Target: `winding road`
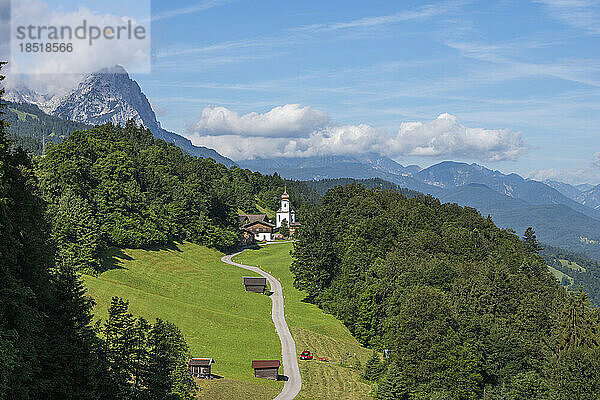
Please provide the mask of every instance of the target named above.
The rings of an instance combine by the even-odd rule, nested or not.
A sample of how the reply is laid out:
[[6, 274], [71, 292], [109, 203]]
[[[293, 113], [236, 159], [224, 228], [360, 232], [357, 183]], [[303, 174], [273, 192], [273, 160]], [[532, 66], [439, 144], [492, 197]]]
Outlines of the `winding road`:
[[272, 319], [274, 323], [276, 331], [281, 341], [282, 353], [283, 371], [287, 379], [282, 390], [274, 400], [291, 400], [295, 398], [301, 389], [301, 379], [296, 352], [295, 343], [289, 329], [285, 319], [284, 308], [284, 301], [282, 287], [279, 281], [271, 275], [259, 268], [241, 264], [232, 261], [232, 257], [239, 255], [242, 251], [222, 257], [221, 261], [234, 266], [255, 272], [266, 278], [269, 282], [272, 293], [270, 297], [272, 302]]

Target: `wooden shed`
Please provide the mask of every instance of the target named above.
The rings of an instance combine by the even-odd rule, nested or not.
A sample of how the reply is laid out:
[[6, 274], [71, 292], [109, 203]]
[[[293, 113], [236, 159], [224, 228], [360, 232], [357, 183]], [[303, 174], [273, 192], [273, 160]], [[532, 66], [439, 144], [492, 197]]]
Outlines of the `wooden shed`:
[[243, 284], [247, 292], [263, 293], [267, 286], [267, 281], [265, 277], [243, 277]]
[[279, 375], [280, 360], [252, 360], [252, 367], [254, 371], [254, 378], [263, 378], [277, 380]]
[[188, 362], [188, 368], [191, 375], [197, 378], [204, 379], [212, 379], [211, 369], [211, 365], [215, 362], [212, 358], [191, 358]]

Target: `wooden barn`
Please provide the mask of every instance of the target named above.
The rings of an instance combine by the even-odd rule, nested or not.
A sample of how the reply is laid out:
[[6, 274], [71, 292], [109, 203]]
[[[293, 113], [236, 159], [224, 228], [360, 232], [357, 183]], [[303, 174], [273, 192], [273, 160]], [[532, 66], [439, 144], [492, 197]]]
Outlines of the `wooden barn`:
[[277, 380], [279, 375], [280, 360], [252, 360], [252, 367], [254, 371], [254, 378], [263, 378]]
[[243, 277], [243, 284], [247, 292], [263, 293], [267, 286], [267, 279], [264, 277]]
[[188, 367], [189, 373], [193, 376], [197, 378], [204, 379], [212, 379], [211, 369], [211, 365], [215, 362], [212, 358], [191, 358], [188, 362]]

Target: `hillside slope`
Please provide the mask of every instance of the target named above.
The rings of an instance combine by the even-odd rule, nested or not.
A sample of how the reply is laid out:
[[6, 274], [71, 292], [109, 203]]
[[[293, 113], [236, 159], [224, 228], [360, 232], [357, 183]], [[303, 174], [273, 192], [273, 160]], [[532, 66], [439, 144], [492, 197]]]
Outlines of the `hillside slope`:
[[281, 389], [282, 383], [253, 379], [251, 366], [252, 359], [278, 359], [280, 355], [280, 345], [270, 317], [271, 305], [268, 296], [246, 293], [242, 285], [242, 276], [247, 274], [241, 270], [221, 263], [220, 258], [223, 253], [187, 242], [156, 250], [132, 250], [114, 251], [112, 259], [112, 269], [96, 277], [86, 276], [85, 281], [89, 294], [97, 302], [94, 311], [95, 318], [106, 318], [106, 310], [113, 295], [130, 300], [130, 309], [133, 314], [143, 316], [150, 320], [160, 318], [174, 323], [182, 330], [194, 357], [211, 357], [215, 359], [213, 373], [226, 378], [212, 381], [216, 388], [206, 388], [202, 393], [236, 391], [241, 387], [247, 386], [245, 398], [264, 399], [277, 394]]
[[297, 351], [309, 350], [319, 356], [329, 357], [330, 363], [324, 363], [317, 361], [300, 361], [300, 368], [302, 376], [302, 389], [298, 400], [345, 399], [368, 399], [370, 387], [359, 380], [360, 372], [356, 367], [363, 366], [370, 355], [370, 351], [362, 347], [343, 324], [332, 315], [326, 314], [316, 306], [305, 301], [306, 293], [293, 287], [293, 278], [289, 268], [292, 260], [290, 253], [292, 243], [265, 245], [257, 250], [247, 250], [234, 258], [234, 261], [248, 265], [257, 266], [274, 276], [282, 283], [285, 300], [285, 308], [286, 320], [296, 343]]
[[[252, 378], [251, 359], [280, 359], [281, 347], [271, 319], [271, 303], [267, 296], [244, 292], [242, 276], [253, 274], [220, 262], [223, 253], [190, 243], [184, 243], [154, 250], [114, 250], [108, 262], [111, 268], [97, 277], [85, 276], [85, 282], [91, 296], [96, 302], [94, 313], [96, 318], [106, 318], [106, 311], [112, 295], [129, 299], [131, 312], [149, 319], [160, 318], [173, 322], [181, 329], [195, 357], [214, 357], [213, 373], [225, 378], [202, 383], [201, 399], [263, 399], [277, 396], [283, 384]], [[241, 254], [236, 261], [260, 266], [279, 279], [284, 288], [286, 317], [299, 351], [305, 347], [329, 357], [331, 364], [313, 362], [308, 366], [300, 364], [304, 382], [300, 399], [363, 399], [369, 391], [369, 386], [356, 381], [360, 371], [332, 364], [347, 360], [345, 352], [357, 353], [363, 365], [370, 352], [360, 347], [342, 324], [313, 305], [302, 302], [304, 295], [291, 285], [289, 244], [281, 244]]]

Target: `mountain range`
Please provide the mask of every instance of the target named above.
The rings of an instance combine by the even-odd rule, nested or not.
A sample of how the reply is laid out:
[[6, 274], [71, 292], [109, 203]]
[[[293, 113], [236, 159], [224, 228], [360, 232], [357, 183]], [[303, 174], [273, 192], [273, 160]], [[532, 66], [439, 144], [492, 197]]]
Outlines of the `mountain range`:
[[91, 125], [107, 123], [124, 124], [127, 120], [131, 119], [149, 129], [155, 137], [175, 144], [188, 154], [205, 158], [213, 158], [218, 162], [228, 166], [236, 164], [231, 160], [221, 155], [213, 149], [193, 145], [190, 140], [180, 135], [166, 130], [161, 127], [149, 102], [136, 81], [130, 78], [126, 70], [120, 66], [115, 66], [110, 68], [105, 68], [88, 75], [75, 89], [63, 96], [49, 96], [38, 93], [28, 88], [21, 87], [7, 91], [5, 100], [15, 103], [28, 103], [36, 105], [45, 113], [59, 118]]
[[341, 178], [369, 179], [376, 178], [391, 182], [401, 188], [405, 188], [434, 196], [444, 203], [455, 203], [477, 209], [484, 215], [490, 215], [498, 226], [512, 229], [521, 234], [529, 226], [534, 227], [540, 240], [546, 243], [590, 256], [600, 261], [600, 208], [591, 206], [594, 194], [598, 192], [598, 187], [588, 186], [575, 186], [558, 182], [548, 183], [524, 178], [516, 174], [507, 174], [478, 165], [449, 161], [441, 162], [424, 169], [414, 165], [404, 166], [388, 158], [375, 154], [364, 154], [357, 156], [326, 156], [322, 157], [259, 159], [236, 161], [239, 166], [265, 173], [277, 172], [284, 178], [310, 181], [317, 180], [337, 180], [341, 182]]
[[[256, 158], [234, 162], [211, 149], [193, 145], [189, 139], [162, 128], [148, 100], [135, 80], [131, 79], [122, 67], [116, 66], [91, 73], [73, 90], [65, 96], [55, 97], [46, 96], [25, 88], [8, 91], [6, 99], [17, 104], [37, 105], [40, 111], [49, 114], [53, 118], [45, 118], [32, 108], [27, 113], [43, 121], [65, 120], [90, 125], [109, 122], [122, 124], [131, 119], [147, 127], [156, 137], [175, 144], [192, 156], [209, 157], [228, 166], [234, 165], [267, 174], [277, 173], [285, 178], [309, 181], [343, 178], [365, 179], [376, 178], [391, 182], [399, 187], [433, 195], [443, 201], [475, 208], [485, 215], [489, 214], [499, 226], [522, 232], [529, 226], [533, 226], [541, 241], [573, 251], [582, 252], [600, 261], [600, 186], [584, 185], [575, 186], [558, 181], [541, 182], [524, 178], [516, 174], [507, 174], [476, 164], [445, 161], [423, 169], [416, 165], [403, 165], [387, 157], [372, 153], [353, 155], [320, 156], [303, 158]], [[23, 118], [21, 113], [14, 118]]]
[[543, 182], [556, 189], [568, 197], [588, 207], [596, 209], [600, 209], [600, 185], [595, 186], [587, 184], [579, 185], [574, 185], [552, 180], [547, 180]]

